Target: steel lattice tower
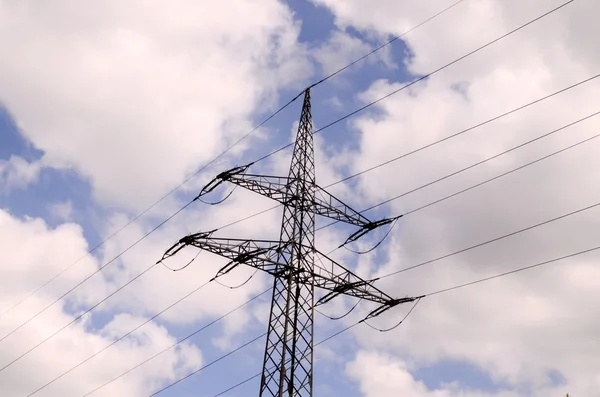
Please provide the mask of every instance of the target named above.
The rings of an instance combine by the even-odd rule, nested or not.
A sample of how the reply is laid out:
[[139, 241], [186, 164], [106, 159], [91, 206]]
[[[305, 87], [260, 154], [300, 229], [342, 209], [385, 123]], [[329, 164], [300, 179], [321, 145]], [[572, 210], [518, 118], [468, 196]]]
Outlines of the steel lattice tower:
[[[314, 285], [310, 278], [302, 277], [300, 272], [289, 272], [286, 278], [274, 277], [273, 293], [260, 389], [260, 396], [283, 396], [284, 392], [289, 396], [312, 396], [312, 388]], [[310, 209], [310, 203], [314, 202], [315, 194], [315, 174], [310, 92], [306, 91], [289, 173], [286, 195], [287, 204], [283, 210], [280, 241], [296, 242], [288, 245], [278, 254], [278, 262], [294, 268], [303, 269], [309, 274], [313, 273], [313, 254], [315, 227], [315, 214]]]
[[[393, 219], [371, 221], [315, 184], [314, 148], [310, 99], [310, 92], [307, 88], [305, 95], [288, 178], [246, 173], [252, 164], [231, 169], [220, 174], [200, 191], [198, 198], [214, 190], [217, 186], [226, 181], [253, 191], [277, 201], [284, 206], [280, 241], [230, 239], [212, 237], [216, 230], [198, 233], [184, 237], [166, 252], [163, 259], [174, 255], [186, 246], [191, 245], [227, 258], [231, 261], [219, 271], [215, 278], [222, 276], [242, 263], [264, 271], [274, 276], [273, 290], [259, 397], [311, 397], [313, 389], [313, 321], [314, 307], [329, 301], [338, 295], [343, 294], [378, 303], [378, 307], [366, 317], [371, 318], [401, 303], [416, 301], [417, 297], [394, 299], [373, 286], [373, 282], [362, 279], [317, 250], [315, 246], [315, 214], [360, 227], [345, 242], [354, 241], [375, 228], [390, 223]], [[315, 287], [329, 291], [315, 304], [314, 299]]]

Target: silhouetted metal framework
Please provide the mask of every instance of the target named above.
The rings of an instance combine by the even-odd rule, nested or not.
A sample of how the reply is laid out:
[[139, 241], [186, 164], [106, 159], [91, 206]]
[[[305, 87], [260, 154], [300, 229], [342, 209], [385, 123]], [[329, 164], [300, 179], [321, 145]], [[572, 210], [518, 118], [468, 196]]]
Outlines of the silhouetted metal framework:
[[[399, 304], [414, 301], [419, 298], [394, 299], [374, 286], [372, 281], [364, 280], [317, 250], [314, 243], [315, 227], [315, 216], [319, 215], [359, 227], [345, 242], [354, 241], [375, 228], [390, 223], [393, 219], [371, 221], [320, 187], [316, 185], [310, 95], [308, 88], [305, 95], [298, 131], [288, 177], [247, 174], [251, 164], [234, 168], [220, 174], [201, 190], [199, 198], [226, 181], [253, 191], [283, 204], [283, 218], [279, 241], [231, 239], [213, 237], [216, 230], [189, 235], [183, 238], [166, 252], [163, 258], [170, 257], [188, 245], [217, 254], [231, 261], [216, 274], [215, 278], [226, 274], [241, 263], [269, 273], [274, 277], [273, 293], [259, 396], [289, 397], [312, 396], [313, 384], [313, 358], [314, 308], [342, 294], [378, 303], [378, 307], [369, 314], [366, 319], [374, 317]], [[315, 287], [329, 291], [318, 302], [314, 301]]]

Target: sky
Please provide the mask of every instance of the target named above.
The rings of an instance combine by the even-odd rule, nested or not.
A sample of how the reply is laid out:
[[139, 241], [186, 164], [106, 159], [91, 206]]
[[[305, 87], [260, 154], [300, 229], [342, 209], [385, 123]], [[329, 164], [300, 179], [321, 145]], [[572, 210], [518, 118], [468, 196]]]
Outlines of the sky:
[[[274, 205], [267, 199], [239, 188], [219, 206], [190, 201], [219, 172], [253, 161], [294, 140], [301, 108], [297, 99], [258, 129], [253, 128], [307, 87], [398, 36], [402, 37], [311, 90], [314, 129], [354, 113], [315, 135], [316, 181], [359, 211], [386, 202], [365, 213], [374, 219], [405, 214], [393, 227], [376, 231], [345, 249], [336, 249], [354, 229], [335, 226], [316, 231], [316, 247], [366, 279], [379, 278], [375, 285], [395, 297], [426, 295], [416, 306], [404, 304], [315, 346], [314, 395], [361, 397], [442, 397], [591, 396], [600, 395], [600, 319], [596, 303], [600, 297], [599, 238], [600, 232], [600, 181], [593, 170], [600, 166], [600, 114], [600, 53], [598, 47], [600, 3], [590, 0], [434, 0], [423, 2], [412, 0], [232, 0], [225, 2], [109, 0], [92, 4], [62, 0], [46, 2], [0, 0], [0, 215], [0, 391], [3, 396], [63, 396], [200, 397], [257, 395], [263, 354], [272, 279], [242, 266], [216, 282], [207, 283], [226, 261], [203, 251], [181, 271], [198, 253], [191, 248], [158, 265], [164, 251], [187, 233], [217, 229], [220, 237], [278, 239], [282, 211], [273, 210], [240, 222], [235, 222]], [[373, 306], [363, 302], [344, 319], [330, 320], [349, 311], [357, 301], [341, 296], [315, 314], [315, 344], [364, 319]], [[288, 148], [252, 166], [251, 172], [286, 175], [291, 153]], [[227, 185], [205, 198], [214, 202], [232, 191]], [[474, 284], [478, 281], [540, 263], [544, 265]], [[392, 230], [375, 251], [360, 255], [380, 242], [388, 230]], [[212, 160], [242, 138], [224, 155]]]

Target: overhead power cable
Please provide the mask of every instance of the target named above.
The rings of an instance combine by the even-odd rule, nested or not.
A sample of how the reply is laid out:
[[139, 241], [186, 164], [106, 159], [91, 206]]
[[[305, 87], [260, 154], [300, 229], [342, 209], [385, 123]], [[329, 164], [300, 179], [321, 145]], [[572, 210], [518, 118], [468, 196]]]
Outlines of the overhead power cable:
[[[600, 206], [600, 202], [568, 213], [559, 216], [498, 237], [449, 254], [440, 257], [387, 275], [376, 278], [375, 280], [379, 280], [417, 267], [455, 255], [512, 236], [568, 217]], [[529, 143], [534, 142], [553, 133], [561, 130], [588, 119], [600, 113], [599, 111], [590, 115], [582, 118], [576, 121], [544, 135], [533, 139], [523, 144], [517, 146], [502, 153], [503, 154], [521, 147]], [[600, 133], [576, 143], [544, 157], [542, 159], [545, 159], [569, 149], [575, 147], [598, 137], [600, 137]], [[541, 159], [539, 159], [534, 161], [517, 168], [517, 169], [521, 169], [526, 166], [539, 162]], [[501, 175], [506, 175], [517, 170], [515, 169]], [[501, 154], [489, 158], [496, 158]], [[389, 330], [379, 330], [382, 332], [386, 332]], [[490, 180], [498, 179], [495, 177]], [[329, 317], [329, 316], [323, 314], [324, 316]], [[471, 166], [467, 168], [473, 168]]]
[[[211, 366], [225, 358], [239, 351], [253, 343], [254, 343], [267, 335], [267, 333], [265, 332], [224, 355], [219, 357], [195, 371], [171, 383], [159, 390], [146, 397], [153, 397], [165, 391], [187, 379], [201, 371]], [[357, 322], [337, 332], [322, 340], [314, 345], [316, 347], [324, 343], [357, 326], [361, 322]], [[251, 380], [260, 376], [261, 374], [259, 373], [218, 394], [213, 397], [217, 397], [244, 384]]]
[[[598, 134], [583, 140], [535, 160], [513, 169], [479, 183], [466, 188], [437, 200], [404, 213], [402, 216], [406, 216], [451, 198], [459, 195], [483, 185], [500, 178], [537, 163], [546, 159], [600, 137], [600, 134]], [[560, 128], [524, 143], [478, 163], [479, 164], [507, 153], [511, 151], [524, 146], [556, 132], [572, 126], [583, 121], [600, 114], [600, 111], [579, 119]], [[77, 318], [32, 348], [4, 367], [0, 368], [0, 372], [5, 369], [48, 340], [79, 319]], [[150, 267], [106, 298], [81, 315], [80, 318], [133, 281], [152, 268]], [[363, 210], [361, 213], [379, 206], [401, 197], [409, 193], [405, 193]], [[455, 175], [458, 173], [476, 166], [473, 165], [456, 172], [450, 175]], [[320, 230], [336, 223], [336, 221], [316, 229]], [[436, 181], [423, 185], [424, 186], [412, 190], [412, 192], [430, 185]], [[440, 179], [445, 179], [449, 176], [447, 176]]]
[[567, 259], [600, 250], [600, 246], [595, 246], [595, 247], [579, 251], [566, 255], [552, 259], [519, 268], [494, 275], [458, 285], [451, 287], [435, 291], [424, 296], [428, 297], [452, 291], [495, 279], [529, 270]]
[[[600, 206], [600, 203], [598, 203], [560, 216], [537, 224], [508, 234], [473, 246], [439, 258], [425, 263], [429, 263], [453, 255], [496, 241], [535, 228], [578, 213]], [[518, 270], [507, 272], [505, 273], [462, 285], [462, 286], [455, 287], [441, 291], [445, 291], [462, 287], [463, 286], [471, 285], [474, 283], [485, 281], [494, 278], [500, 277], [500, 276], [514, 273], [518, 271], [522, 271], [524, 269], [518, 269]], [[409, 269], [409, 268], [384, 276], [377, 278], [379, 279], [390, 276]], [[379, 330], [382, 332], [386, 332], [395, 328], [405, 320], [402, 320], [399, 324], [387, 330]], [[570, 147], [574, 147], [584, 142], [594, 138], [595, 137], [591, 137]], [[527, 269], [541, 265], [539, 264], [524, 268]], [[573, 255], [569, 255], [552, 261], [563, 259]], [[579, 120], [584, 120], [593, 116], [589, 116]], [[581, 251], [580, 253], [588, 252], [591, 250]], [[412, 268], [424, 265], [422, 264], [411, 267]], [[538, 140], [540, 138], [537, 138], [532, 141]], [[567, 149], [563, 149], [558, 152], [560, 152]], [[550, 263], [548, 262], [544, 262], [543, 264]], [[412, 308], [408, 313], [412, 312]], [[599, 133], [595, 138], [600, 135]], [[523, 145], [519, 145], [520, 148]], [[599, 247], [595, 249], [600, 249]], [[575, 124], [573, 123], [569, 125]]]
[[[441, 294], [469, 286], [488, 281], [539, 267], [566, 259], [592, 252], [600, 250], [600, 245], [592, 248], [580, 251], [552, 259], [516, 269], [491, 276], [483, 278], [451, 287], [435, 291], [424, 295], [425, 298]], [[262, 374], [258, 373], [217, 394], [212, 397], [218, 397], [258, 377]], [[314, 345], [317, 346], [337, 336], [363, 322], [365, 322], [362, 320], [349, 326], [336, 333]], [[406, 318], [414, 309], [416, 304], [413, 307], [398, 325], [402, 323]], [[242, 346], [245, 346], [266, 335], [266, 333]], [[150, 396], [151, 397], [163, 391], [164, 389]], [[240, 349], [239, 347], [236, 351]]]
[[451, 139], [495, 121], [499, 119], [519, 111], [576, 87], [577, 87], [600, 77], [600, 73], [570, 86], [538, 99], [489, 119], [463, 130], [423, 146], [374, 166], [361, 171], [344, 178], [328, 186], [329, 187], [342, 183], [359, 176], [414, 154]]
[[[294, 101], [299, 97], [297, 96], [288, 102], [235, 142], [214, 158], [188, 177], [175, 187], [129, 221], [107, 237], [74, 262], [59, 272], [9, 308], [0, 314], [0, 318], [18, 306], [45, 287], [49, 284], [95, 251], [136, 221], [179, 189], [184, 185], [219, 159], [274, 117], [290, 105]], [[170, 216], [153, 229], [142, 238], [143, 239], [162, 226], [185, 208], [191, 204], [191, 202]], [[123, 252], [104, 266], [109, 264], [132, 247], [129, 247]], [[81, 283], [76, 285], [73, 289], [78, 287]], [[83, 284], [89, 277], [82, 281]], [[71, 289], [67, 294], [72, 291]], [[3, 337], [0, 342], [4, 339]]]
[[[557, 8], [551, 11], [552, 11], [544, 15], [542, 17], [539, 17], [534, 20], [534, 21], [532, 21], [530, 23], [534, 22], [535, 20], [537, 20], [543, 17], [542, 17], [554, 11], [556, 11], [557, 9], [561, 8], [567, 4], [571, 3], [572, 1], [574, 1], [574, 0], [572, 0], [562, 5], [562, 6], [558, 7]], [[4, 368], [0, 369], [0, 371], [3, 370], [3, 369], [6, 368], [5, 366]], [[150, 269], [148, 269], [142, 273], [142, 274], [145, 273], [146, 271]], [[523, 27], [529, 24], [529, 23], [523, 26]], [[138, 276], [136, 278], [142, 275], [141, 274]], [[332, 125], [331, 123], [329, 126]], [[132, 282], [133, 280], [129, 281]], [[497, 39], [496, 41], [500, 39]], [[11, 365], [12, 363], [8, 365]], [[326, 126], [325, 128], [328, 127]], [[317, 130], [316, 132], [318, 132]], [[106, 299], [108, 299], [108, 297]], [[13, 361], [13, 363], [15, 362]], [[134, 279], [135, 280], [135, 278]], [[36, 348], [34, 347], [34, 348]], [[21, 357], [23, 357], [21, 356]], [[519, 28], [520, 29], [520, 28]], [[518, 30], [518, 29], [517, 29]], [[516, 31], [516, 30], [515, 30]], [[476, 50], [477, 51], [477, 50]], [[462, 59], [462, 58], [461, 58]], [[459, 59], [460, 60], [460, 59]], [[449, 66], [449, 65], [448, 65]], [[349, 117], [349, 116], [348, 116]], [[341, 120], [340, 120], [341, 121]], [[185, 208], [185, 207], [184, 207]], [[36, 346], [37, 347], [37, 346]], [[30, 350], [31, 351], [31, 350]], [[18, 359], [17, 359], [18, 360]]]
[[217, 323], [243, 307], [256, 300], [268, 292], [273, 288], [271, 287], [243, 303], [221, 316], [193, 332], [180, 340], [157, 353], [117, 376], [112, 379], [82, 396], [82, 397], [86, 397], [92, 394], [124, 376], [147, 363], [160, 355], [182, 343], [192, 337], [203, 331], [209, 327]]
[[[518, 27], [483, 45], [425, 75], [422, 76], [406, 84], [382, 97], [363, 106], [325, 125], [325, 126], [314, 131], [313, 134], [316, 134], [371, 107], [376, 104], [418, 83], [476, 53], [498, 42], [507, 37], [532, 24], [557, 11], [576, 0], [570, 0], [564, 3]], [[294, 145], [295, 141], [290, 143], [275, 150], [253, 162], [256, 163], [266, 159]]]
[[[232, 144], [222, 152], [195, 172], [185, 179], [179, 184], [129, 221], [107, 237], [74, 262], [69, 265], [0, 314], [0, 318], [17, 307], [81, 261], [101, 247], [126, 228], [135, 222], [175, 192], [234, 148], [292, 104], [306, 91], [304, 89], [295, 96]], [[399, 35], [394, 37], [387, 42], [383, 44], [366, 54], [337, 70], [316, 82], [311, 84], [308, 88], [314, 87], [323, 83], [391, 44], [406, 35], [450, 10], [465, 0], [460, 0], [438, 12]]]
[[[190, 201], [185, 205], [171, 215], [129, 246], [103, 265], [101, 266], [73, 287], [32, 316], [1, 338], [0, 337], [0, 342], [4, 341], [4, 340], [30, 322], [49, 308], [61, 300], [96, 274], [115, 261], [138, 244], [144, 239], [171, 219], [188, 207], [194, 201]], [[133, 281], [132, 279], [130, 282], [121, 287], [99, 303], [101, 303]], [[81, 318], [81, 316], [72, 321], [69, 325]], [[150, 270], [150, 267], [143, 272]], [[142, 275], [140, 273], [136, 278]], [[0, 371], [4, 369], [3, 367]]]
[[386, 333], [391, 331], [399, 327], [408, 317], [414, 310], [420, 301], [423, 297], [421, 297], [416, 300], [411, 308], [401, 320], [395, 325], [389, 328], [385, 329], [380, 329], [375, 327], [371, 325], [365, 320], [361, 320], [361, 323], [362, 322], [374, 330], [378, 331], [382, 333]]
[[415, 30], [424, 25], [443, 14], [455, 7], [461, 3], [466, 0], [459, 0], [454, 3], [450, 5], [407, 30], [403, 33], [397, 36], [393, 36], [390, 40], [357, 59], [348, 64], [315, 83], [309, 86], [308, 88], [312, 88], [326, 81], [349, 68], [373, 54], [377, 52], [403, 37]]
[[[325, 129], [340, 121], [345, 119], [379, 102], [419, 81], [420, 81], [442, 70], [479, 51], [510, 35], [556, 11], [573, 2], [575, 0], [570, 0], [532, 20], [488, 43], [445, 65], [426, 75], [375, 101], [337, 120], [314, 132], [316, 133]], [[36, 314], [0, 340], [0, 342], [41, 313], [42, 312]], [[161, 222], [158, 227], [152, 230], [150, 233], [157, 229], [176, 214], [180, 212], [190, 204], [189, 202], [188, 204], [174, 214], [165, 221]], [[277, 112], [265, 120], [261, 125], [267, 122], [271, 118], [275, 116], [278, 112], [282, 110], [297, 98], [297, 97], [289, 102]], [[259, 161], [277, 152], [282, 148], [258, 160]], [[260, 127], [259, 124], [253, 131]], [[80, 284], [79, 284], [74, 288], [77, 288]], [[68, 291], [67, 294], [71, 292], [72, 291]], [[253, 132], [251, 131], [248, 135]], [[291, 144], [287, 146], [288, 148]]]
[[[429, 297], [445, 293], [466, 287], [503, 277], [546, 265], [592, 252], [600, 250], [600, 246], [595, 246], [597, 247], [590, 248], [552, 259], [512, 270], [476, 280], [451, 287], [435, 291], [424, 295], [423, 298]], [[219, 397], [236, 388], [258, 377], [262, 374], [258, 373], [217, 394], [212, 397]], [[316, 346], [354, 327], [364, 321], [361, 320], [320, 342], [315, 345]], [[410, 314], [416, 305], [407, 313]], [[399, 323], [401, 324], [407, 316]]]
[[81, 314], [77, 316], [72, 320], [56, 331], [11, 361], [7, 364], [0, 368], [0, 373], [6, 369], [46, 342], [51, 339], [62, 331], [81, 319], [81, 318], [106, 301], [128, 285], [130, 284], [145, 274], [156, 266], [156, 264], [154, 264], [144, 270], [136, 276], [104, 298], [88, 309]]
[[[587, 120], [600, 115], [600, 110], [587, 116], [583, 117], [556, 129], [497, 154], [482, 160], [463, 168], [398, 195], [379, 203], [359, 211], [361, 214], [386, 204], [427, 187], [473, 168], [528, 145]], [[594, 139], [598, 138], [600, 134], [592, 136], [535, 160], [491, 178], [487, 179], [480, 183], [468, 187], [450, 195], [413, 209], [402, 214], [402, 217], [406, 216], [471, 190], [495, 180], [530, 166], [551, 157], [586, 143]], [[329, 227], [337, 223], [335, 221], [318, 228], [316, 231]]]
[[579, 209], [532, 225], [497, 237], [448, 254], [443, 255], [427, 261], [419, 263], [379, 277], [377, 277], [377, 280], [383, 279], [439, 261], [480, 247], [511, 237], [524, 232], [532, 230], [537, 228], [577, 214], [596, 208], [600, 206], [600, 202], [593, 204]]
[[544, 156], [520, 166], [479, 183], [468, 187], [457, 192], [434, 201], [411, 210], [402, 215], [405, 216], [417, 212], [434, 205], [479, 187], [483, 185], [523, 169], [559, 154], [584, 144], [589, 142], [599, 137], [600, 137], [600, 133], [590, 137]]
[[185, 295], [156, 314], [124, 334], [93, 354], [69, 369], [46, 383], [30, 393], [27, 397], [31, 397], [60, 379], [74, 370], [108, 349], [144, 326], [157, 318], [172, 308], [197, 292], [201, 290], [214, 279], [211, 279]]
[[267, 332], [262, 333], [264, 334], [259, 335], [245, 343], [239, 346], [235, 349], [221, 356], [205, 365], [181, 378], [173, 382], [153, 393], [147, 397], [152, 397], [157, 395], [184, 381], [194, 375], [200, 372], [222, 360], [261, 339], [267, 335]]
[[[232, 149], [294, 102], [299, 97], [303, 94], [304, 90], [293, 98], [239, 139], [220, 154], [182, 182], [146, 209], [133, 218], [127, 223], [89, 251], [83, 256], [50, 279], [0, 315], [1, 317], [25, 301], [83, 259], [92, 253], [161, 202], [176, 191], [182, 186], [227, 153]], [[111, 264], [122, 255], [163, 225], [192, 203], [190, 202], [157, 226], [135, 243], [129, 247], [71, 289], [51, 304], [40, 311], [0, 339], [0, 342], [12, 334], [59, 301], [105, 267]], [[380, 46], [356, 60], [334, 72], [310, 86], [314, 87], [326, 81], [364, 59], [416, 29], [446, 12], [465, 0], [460, 0], [449, 6], [418, 24], [404, 33], [391, 39], [386, 43]]]
[[[133, 222], [168, 196], [223, 155], [225, 154], [247, 137], [296, 100], [302, 93], [301, 92], [277, 111], [266, 119], [252, 130], [237, 141], [226, 150], [167, 194], [154, 204], [116, 232], [83, 257], [86, 256], [113, 236]], [[59, 301], [94, 275], [113, 262], [119, 257], [167, 222], [192, 203], [190, 202], [160, 224], [123, 252], [104, 265], [51, 304], [40, 311], [3, 337], [0, 342], [25, 325], [47, 309]], [[311, 86], [312, 87], [322, 83], [356, 63], [379, 50], [408, 33], [421, 26], [452, 8], [465, 0], [461, 0], [444, 9], [401, 35], [394, 38], [387, 43], [379, 47], [350, 64], [335, 72]], [[33, 292], [30, 296], [53, 280], [57, 275], [37, 290]], [[119, 288], [115, 293], [121, 290]], [[122, 288], [127, 285], [126, 283]], [[4, 369], [3, 367], [0, 372]]]
[[[600, 250], [600, 245], [592, 248], [580, 251], [574, 253], [520, 268], [483, 278], [451, 287], [435, 291], [424, 295], [425, 298], [445, 293], [469, 286], [499, 278], [509, 275], [521, 272], [556, 262], [588, 253]], [[213, 396], [214, 397], [219, 397], [240, 386], [250, 381], [259, 377], [262, 373], [258, 373]], [[327, 341], [352, 328], [364, 321], [361, 320], [342, 330], [315, 345], [316, 346]], [[414, 309], [415, 305], [408, 314]]]
[[[519, 230], [496, 238], [483, 243], [480, 243], [453, 253], [417, 265], [377, 278], [377, 280], [417, 267], [454, 255], [500, 240], [541, 226], [573, 215], [600, 206], [600, 202], [596, 204], [577, 210], [531, 226]], [[382, 332], [386, 332], [395, 328], [402, 322], [388, 330], [379, 330]], [[509, 274], [515, 271], [505, 273]], [[491, 279], [490, 277], [483, 280]], [[573, 145], [574, 147], [580, 143]], [[472, 285], [470, 283], [465, 285]], [[498, 277], [497, 275], [492, 278]], [[600, 134], [596, 135], [600, 137]]]
[[[325, 188], [331, 187], [392, 163], [399, 160], [453, 138], [468, 132], [512, 114], [560, 94], [592, 81], [600, 77], [600, 73], [590, 77], [530, 102], [491, 118], [446, 137], [440, 139], [418, 148], [351, 175], [332, 183], [328, 184]], [[225, 225], [218, 229], [221, 230], [263, 214], [278, 208], [282, 205], [278, 204]], [[364, 210], [367, 211], [386, 203], [382, 203]]]

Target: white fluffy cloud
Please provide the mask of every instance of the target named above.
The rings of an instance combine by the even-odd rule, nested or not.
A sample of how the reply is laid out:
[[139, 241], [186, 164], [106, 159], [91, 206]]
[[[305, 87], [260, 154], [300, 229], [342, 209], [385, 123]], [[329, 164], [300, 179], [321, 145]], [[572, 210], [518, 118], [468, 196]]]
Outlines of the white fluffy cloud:
[[223, 149], [251, 128], [250, 114], [271, 110], [278, 88], [296, 84], [308, 76], [311, 67], [297, 39], [299, 28], [287, 6], [276, 0], [257, 2], [243, 0], [220, 4], [182, 0], [171, 2], [167, 5], [129, 0], [89, 4], [60, 1], [47, 6], [31, 1], [0, 1], [0, 50], [7, 55], [0, 62], [0, 99], [15, 119], [25, 137], [44, 152], [44, 163], [52, 167], [71, 168], [90, 180], [96, 196], [102, 202], [128, 208], [140, 209]]
[[438, 389], [431, 390], [422, 382], [415, 380], [404, 362], [391, 356], [380, 353], [359, 351], [354, 361], [347, 364], [347, 373], [350, 378], [357, 382], [362, 393], [368, 397], [390, 397], [400, 395], [410, 397], [515, 397], [520, 394], [510, 392], [488, 393], [477, 391], [463, 391], [455, 384], [447, 384]]
[[[3, 314], [0, 323], [0, 335], [3, 337], [55, 300], [62, 291], [74, 284], [93, 271], [97, 265], [93, 257], [87, 257], [52, 284], [13, 310], [5, 312], [48, 279], [85, 254], [87, 247], [79, 226], [67, 223], [51, 230], [41, 219], [19, 219], [0, 209], [0, 246], [4, 259], [0, 266], [0, 309]], [[61, 332], [28, 355], [0, 373], [3, 395], [26, 395], [111, 343], [117, 338], [130, 331], [146, 319], [120, 313], [99, 329], [93, 328], [92, 317], [87, 316]], [[175, 342], [175, 338], [162, 327], [152, 322], [110, 348], [100, 357], [93, 359], [64, 378], [40, 392], [39, 396], [62, 395], [81, 395], [104, 383]], [[144, 396], [164, 383], [200, 366], [202, 362], [200, 351], [194, 346], [183, 342], [178, 349], [169, 350], [151, 362], [102, 390], [97, 395], [117, 395]], [[66, 302], [62, 301], [51, 307], [19, 330], [2, 341], [0, 345], [0, 365], [4, 366], [74, 319], [65, 309]]]
[[[401, 358], [390, 361], [367, 353], [356, 359], [381, 364], [398, 390], [417, 396], [479, 395], [452, 389], [431, 392], [412, 378], [408, 369], [393, 363], [403, 361], [425, 366], [446, 360], [467, 361], [510, 388], [530, 387], [534, 396], [561, 395], [566, 390], [576, 395], [594, 395], [600, 388], [597, 334], [600, 327], [595, 303], [600, 297], [595, 253], [525, 273], [425, 299], [403, 326], [377, 340], [369, 329], [357, 333], [364, 348], [390, 349]], [[356, 172], [444, 137], [600, 72], [595, 40], [600, 31], [594, 16], [600, 12], [600, 3], [577, 0], [565, 8], [485, 50], [378, 104], [376, 113], [361, 116], [351, 124], [362, 135], [353, 165]], [[600, 191], [593, 171], [600, 166], [597, 154], [600, 142], [593, 141], [485, 186], [403, 218], [387, 244], [385, 264], [372, 275], [382, 275], [598, 202]], [[600, 92], [600, 81], [591, 83], [363, 176], [357, 185], [372, 204], [387, 199], [600, 110], [597, 99]], [[425, 293], [596, 246], [600, 221], [599, 210], [590, 211], [480, 249], [380, 281], [381, 287], [398, 295]], [[562, 3], [539, 1], [512, 2], [467, 0], [440, 18], [405, 37], [412, 56], [405, 61], [409, 71], [416, 75], [426, 74]], [[600, 123], [598, 116], [461, 175], [402, 198], [387, 206], [394, 213], [403, 213], [596, 134]], [[374, 34], [398, 34], [453, 2], [449, 1], [414, 2], [318, 0], [331, 9], [341, 27], [350, 26]], [[401, 82], [377, 81], [361, 97], [366, 103], [401, 87]], [[364, 395], [401, 395], [367, 382], [367, 364], [355, 364], [353, 376], [363, 375]], [[394, 316], [375, 320], [374, 324], [386, 328], [404, 313], [399, 308]], [[549, 374], [556, 370], [564, 377], [566, 385], [553, 385]], [[363, 269], [373, 269], [371, 258], [363, 258]]]

